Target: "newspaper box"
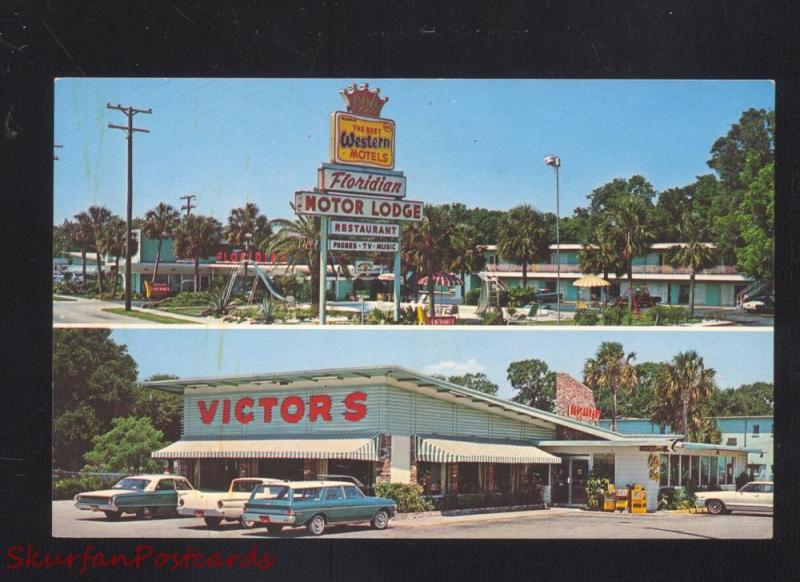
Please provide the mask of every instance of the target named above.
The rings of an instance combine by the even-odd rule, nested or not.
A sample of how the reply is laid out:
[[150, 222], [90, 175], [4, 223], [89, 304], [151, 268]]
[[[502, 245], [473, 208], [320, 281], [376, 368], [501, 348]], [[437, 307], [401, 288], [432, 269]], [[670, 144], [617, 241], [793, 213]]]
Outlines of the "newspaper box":
[[620, 512], [628, 510], [629, 496], [629, 489], [617, 489], [615, 496], [615, 509]]
[[630, 513], [647, 513], [647, 504], [646, 491], [641, 484], [636, 484], [631, 488], [630, 499]]
[[608, 490], [605, 492], [604, 497], [603, 510], [612, 512], [615, 511], [616, 505], [616, 498], [615, 500], [616, 489], [614, 484], [608, 484]]

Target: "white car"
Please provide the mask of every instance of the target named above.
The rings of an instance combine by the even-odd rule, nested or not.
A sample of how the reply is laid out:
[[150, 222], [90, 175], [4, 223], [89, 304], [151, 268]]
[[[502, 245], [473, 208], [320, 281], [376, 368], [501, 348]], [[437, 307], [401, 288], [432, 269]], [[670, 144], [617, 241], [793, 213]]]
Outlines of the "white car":
[[696, 506], [701, 507], [706, 507], [710, 514], [716, 515], [736, 511], [773, 513], [773, 481], [754, 481], [747, 484], [737, 491], [705, 491], [696, 493]]
[[276, 479], [264, 478], [240, 478], [232, 480], [227, 492], [206, 492], [195, 490], [178, 501], [178, 514], [185, 516], [202, 517], [209, 528], [218, 528], [223, 520], [228, 521], [239, 521], [244, 528], [252, 528], [254, 524], [242, 519], [245, 502], [250, 498], [252, 492], [257, 486], [264, 485], [268, 486], [271, 492], [273, 485], [275, 495], [285, 487], [285, 481]]

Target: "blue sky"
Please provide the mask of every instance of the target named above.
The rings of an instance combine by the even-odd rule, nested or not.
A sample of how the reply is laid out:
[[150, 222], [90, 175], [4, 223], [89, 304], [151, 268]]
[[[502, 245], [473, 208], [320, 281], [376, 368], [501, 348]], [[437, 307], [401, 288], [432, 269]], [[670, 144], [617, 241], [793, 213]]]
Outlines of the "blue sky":
[[178, 206], [180, 194], [197, 193], [198, 212], [211, 215], [224, 222], [231, 208], [254, 201], [269, 218], [290, 216], [289, 203], [295, 191], [312, 187], [320, 163], [329, 159], [329, 113], [344, 108], [338, 91], [351, 81], [368, 82], [390, 98], [382, 113], [397, 123], [396, 167], [408, 176], [408, 198], [434, 203], [461, 202], [470, 206], [504, 209], [527, 202], [544, 211], [556, 211], [553, 169], [543, 164], [542, 157], [553, 152], [561, 157], [561, 214], [568, 217], [576, 206], [583, 206], [590, 191], [614, 178], [643, 174], [658, 190], [686, 184], [710, 171], [706, 164], [711, 146], [749, 107], [774, 108], [774, 85], [768, 81], [430, 80], [369, 79], [58, 79], [55, 86], [55, 143], [62, 144], [54, 171], [54, 221], [58, 223], [95, 203], [124, 215], [126, 164], [124, 131], [106, 128], [108, 123], [125, 125], [123, 113], [106, 109], [107, 102], [153, 109], [153, 113], [134, 116], [135, 126], [151, 130], [134, 137], [134, 214], [139, 216], [162, 200]]
[[637, 362], [670, 360], [677, 352], [694, 349], [704, 358], [706, 366], [716, 369], [718, 386], [724, 388], [773, 379], [773, 333], [758, 331], [706, 331], [698, 332], [652, 331], [527, 331], [491, 330], [471, 332], [388, 329], [282, 330], [132, 330], [114, 329], [112, 339], [126, 345], [139, 366], [140, 380], [157, 373], [169, 373], [184, 377], [236, 374], [281, 372], [340, 367], [395, 364], [426, 373], [439, 373], [446, 376], [470, 372], [482, 372], [501, 387], [500, 396], [510, 397], [512, 393], [506, 379], [506, 368], [511, 361], [532, 358], [544, 360], [552, 370], [566, 372], [580, 378], [584, 361], [593, 355], [602, 341], [620, 341], [626, 350], [637, 352]]

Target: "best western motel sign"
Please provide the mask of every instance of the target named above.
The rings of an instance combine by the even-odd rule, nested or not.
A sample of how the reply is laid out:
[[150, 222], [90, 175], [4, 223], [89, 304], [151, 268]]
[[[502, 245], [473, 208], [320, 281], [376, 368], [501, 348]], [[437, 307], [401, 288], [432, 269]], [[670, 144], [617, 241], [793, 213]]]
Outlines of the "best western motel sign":
[[[404, 200], [406, 193], [406, 179], [402, 172], [393, 171], [395, 163], [395, 122], [380, 117], [381, 109], [388, 99], [379, 95], [379, 89], [369, 89], [367, 84], [351, 84], [339, 92], [348, 107], [346, 112], [338, 111], [333, 113], [331, 118], [330, 163], [323, 163], [317, 174], [317, 187], [312, 191], [299, 191], [295, 193], [294, 207], [297, 215], [320, 216], [320, 265], [328, 265], [327, 250], [337, 252], [394, 253], [394, 319], [398, 322], [400, 315], [401, 257], [400, 252], [401, 222], [418, 222], [423, 220], [423, 202]], [[319, 285], [319, 324], [325, 324], [326, 316], [327, 269], [321, 267]], [[395, 239], [389, 241], [371, 240], [375, 238]], [[338, 238], [328, 239], [329, 235], [333, 237], [351, 237], [345, 240]], [[367, 237], [367, 240], [353, 240], [353, 237]], [[331, 217], [347, 219], [339, 221], [331, 221]], [[365, 222], [375, 220], [388, 222]]]

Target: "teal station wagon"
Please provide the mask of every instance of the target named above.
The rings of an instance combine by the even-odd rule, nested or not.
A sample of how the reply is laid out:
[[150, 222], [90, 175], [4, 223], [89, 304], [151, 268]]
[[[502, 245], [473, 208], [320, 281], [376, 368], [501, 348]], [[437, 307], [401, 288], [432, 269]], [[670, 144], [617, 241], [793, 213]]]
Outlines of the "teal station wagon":
[[148, 519], [156, 515], [177, 515], [178, 499], [194, 490], [186, 478], [174, 475], [141, 475], [126, 477], [109, 489], [77, 494], [73, 499], [75, 507], [82, 510], [103, 511], [107, 518], [111, 520], [119, 519], [124, 513], [133, 513], [141, 518]]
[[366, 496], [352, 483], [341, 481], [298, 481], [287, 483], [283, 486], [265, 485], [257, 487], [244, 507], [243, 519], [265, 526], [270, 533], [280, 533], [283, 527], [305, 527], [312, 535], [322, 535], [327, 525], [369, 522], [373, 528], [382, 530], [387, 527], [390, 519], [396, 516], [397, 508], [396, 503], [390, 499]]

